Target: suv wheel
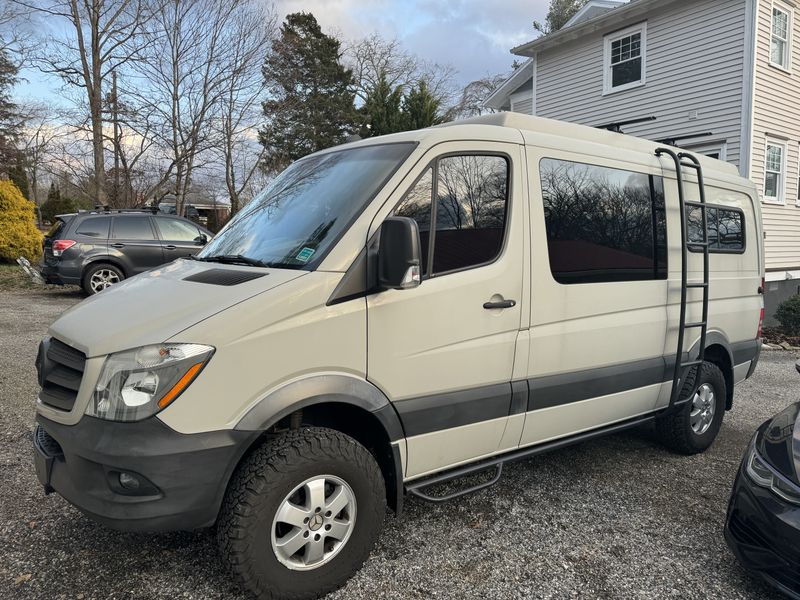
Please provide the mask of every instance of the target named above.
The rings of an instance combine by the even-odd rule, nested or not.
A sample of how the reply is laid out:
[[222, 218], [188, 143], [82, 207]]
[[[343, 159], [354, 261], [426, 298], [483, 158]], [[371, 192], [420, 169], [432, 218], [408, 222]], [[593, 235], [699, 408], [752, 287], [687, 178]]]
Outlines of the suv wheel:
[[385, 513], [385, 488], [381, 472], [371, 453], [353, 439], [337, 431], [320, 428], [306, 428], [285, 433], [260, 447], [240, 465], [228, 489], [217, 526], [217, 535], [222, 554], [240, 583], [258, 599], [294, 599], [316, 598], [340, 587], [359, 569], [373, 547], [382, 526]]
[[691, 393], [691, 398], [675, 412], [659, 418], [656, 422], [656, 433], [664, 445], [676, 452], [688, 455], [702, 452], [711, 446], [720, 430], [725, 410], [726, 385], [723, 373], [716, 364], [704, 362], [687, 377], [680, 395], [681, 399], [687, 398]]
[[92, 266], [87, 269], [83, 277], [82, 286], [86, 294], [91, 295], [95, 294], [109, 287], [122, 281], [125, 277], [121, 270], [115, 266], [108, 264], [98, 264]]

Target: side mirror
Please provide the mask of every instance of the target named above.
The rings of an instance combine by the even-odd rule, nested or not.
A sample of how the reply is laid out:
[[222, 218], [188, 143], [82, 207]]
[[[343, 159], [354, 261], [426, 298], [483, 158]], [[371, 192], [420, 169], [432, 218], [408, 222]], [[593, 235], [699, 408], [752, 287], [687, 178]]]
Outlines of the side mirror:
[[199, 245], [202, 246], [206, 245], [208, 241], [208, 237], [204, 234], [200, 234], [199, 236], [195, 238], [195, 242]]
[[382, 224], [380, 231], [380, 237], [378, 253], [378, 284], [383, 289], [410, 289], [418, 286], [421, 281], [421, 245], [419, 232], [417, 224], [413, 219], [405, 217], [389, 217]]

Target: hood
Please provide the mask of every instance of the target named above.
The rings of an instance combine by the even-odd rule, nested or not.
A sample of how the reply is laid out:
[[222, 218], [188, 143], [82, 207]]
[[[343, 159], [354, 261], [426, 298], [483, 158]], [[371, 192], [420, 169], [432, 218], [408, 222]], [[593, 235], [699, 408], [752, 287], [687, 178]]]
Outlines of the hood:
[[50, 326], [49, 334], [82, 351], [90, 358], [144, 345], [164, 342], [189, 327], [243, 301], [304, 275], [306, 271], [254, 268], [186, 260], [177, 260], [134, 277], [88, 298], [66, 312]]
[[800, 402], [791, 405], [760, 427], [755, 446], [765, 460], [783, 475], [794, 482], [800, 484], [800, 418]]

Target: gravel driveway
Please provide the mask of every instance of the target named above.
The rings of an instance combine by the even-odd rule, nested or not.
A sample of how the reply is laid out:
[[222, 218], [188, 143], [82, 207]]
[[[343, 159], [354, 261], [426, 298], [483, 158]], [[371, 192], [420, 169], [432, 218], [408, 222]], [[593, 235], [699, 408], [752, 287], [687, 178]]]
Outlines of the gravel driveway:
[[[792, 353], [764, 352], [756, 375], [737, 389], [734, 410], [727, 414], [719, 439], [707, 453], [690, 458], [669, 454], [641, 431], [613, 436], [508, 466], [498, 486], [463, 499], [435, 506], [410, 499], [401, 521], [388, 517], [380, 542], [362, 571], [332, 599], [414, 598], [748, 598], [774, 598], [773, 592], [739, 569], [721, 537], [726, 504], [740, 457], [756, 426], [800, 395], [800, 377], [794, 371]], [[30, 443], [36, 390], [34, 361], [37, 344], [49, 323], [81, 297], [69, 290], [0, 291], [0, 466], [0, 598], [159, 599], [243, 597], [221, 568], [210, 532], [147, 535], [114, 533], [90, 521], [55, 494], [45, 497], [35, 477]]]

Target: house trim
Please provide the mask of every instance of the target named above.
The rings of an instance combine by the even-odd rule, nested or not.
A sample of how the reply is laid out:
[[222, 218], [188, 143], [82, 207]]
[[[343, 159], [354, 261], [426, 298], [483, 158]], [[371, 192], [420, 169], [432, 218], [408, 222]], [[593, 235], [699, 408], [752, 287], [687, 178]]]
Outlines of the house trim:
[[742, 92], [742, 117], [740, 147], [740, 161], [739, 170], [741, 175], [749, 179], [752, 174], [752, 161], [754, 138], [756, 79], [757, 46], [758, 38], [757, 34], [758, 22], [758, 0], [746, 0], [745, 17], [746, 21], [744, 47], [744, 62]]
[[505, 103], [516, 90], [531, 76], [528, 72], [533, 69], [534, 59], [530, 58], [521, 65], [483, 102], [484, 107], [500, 110]]
[[579, 22], [586, 13], [593, 8], [597, 7], [601, 8], [614, 9], [624, 5], [626, 3], [619, 0], [590, 0], [567, 21], [563, 27], [569, 27], [574, 25]]

